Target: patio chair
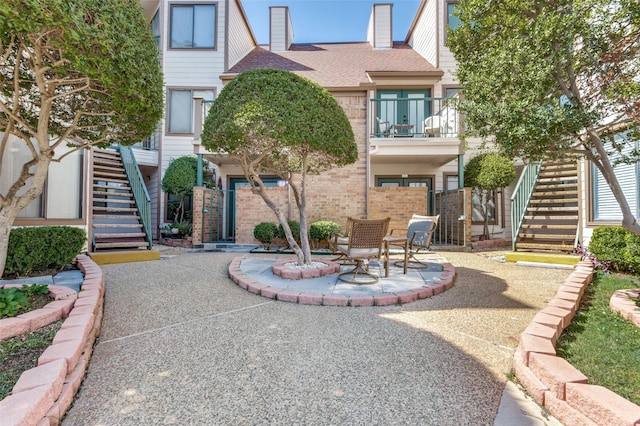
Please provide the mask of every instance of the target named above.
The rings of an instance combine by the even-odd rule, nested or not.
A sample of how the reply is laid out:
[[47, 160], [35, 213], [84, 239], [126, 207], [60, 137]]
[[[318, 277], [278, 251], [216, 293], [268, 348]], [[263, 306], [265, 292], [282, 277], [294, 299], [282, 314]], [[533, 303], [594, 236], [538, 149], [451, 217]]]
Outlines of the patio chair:
[[[426, 268], [430, 265], [420, 260], [415, 255], [426, 253], [429, 251], [432, 241], [433, 234], [438, 224], [440, 215], [432, 216], [425, 216], [413, 214], [412, 218], [409, 221], [406, 231], [406, 245], [404, 238], [398, 239], [392, 239], [389, 243], [390, 246], [401, 247], [404, 252], [406, 246], [405, 259], [407, 259], [406, 267], [417, 269]], [[397, 266], [405, 266], [405, 260], [400, 260], [393, 263]], [[397, 230], [392, 230], [390, 235], [395, 237], [394, 232]]]
[[368, 271], [368, 260], [381, 259], [382, 251], [383, 239], [387, 233], [390, 218], [379, 220], [368, 220], [350, 219], [351, 223], [348, 242], [347, 244], [338, 244], [337, 251], [343, 254], [346, 260], [355, 262], [355, 267], [339, 274], [338, 279], [344, 282], [359, 284], [372, 284], [377, 282], [380, 277]]
[[346, 225], [343, 232], [333, 234], [329, 241], [330, 247], [333, 253], [336, 257], [331, 260], [342, 265], [349, 264], [347, 261], [345, 255], [337, 250], [338, 245], [348, 245], [349, 239], [352, 223], [352, 218], [348, 216]]
[[380, 134], [384, 137], [389, 137], [392, 130], [394, 126], [390, 125], [389, 121], [383, 121], [378, 117], [376, 117], [376, 119], [378, 127], [378, 135], [381, 135]]

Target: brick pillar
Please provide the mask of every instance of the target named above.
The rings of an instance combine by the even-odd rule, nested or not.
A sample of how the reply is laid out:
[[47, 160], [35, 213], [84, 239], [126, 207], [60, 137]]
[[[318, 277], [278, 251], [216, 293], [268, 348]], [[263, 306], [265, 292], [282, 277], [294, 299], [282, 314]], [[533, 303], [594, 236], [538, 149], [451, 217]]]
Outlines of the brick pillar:
[[201, 187], [194, 187], [193, 191], [192, 216], [192, 245], [202, 244], [202, 214], [204, 206], [204, 192], [205, 188]]

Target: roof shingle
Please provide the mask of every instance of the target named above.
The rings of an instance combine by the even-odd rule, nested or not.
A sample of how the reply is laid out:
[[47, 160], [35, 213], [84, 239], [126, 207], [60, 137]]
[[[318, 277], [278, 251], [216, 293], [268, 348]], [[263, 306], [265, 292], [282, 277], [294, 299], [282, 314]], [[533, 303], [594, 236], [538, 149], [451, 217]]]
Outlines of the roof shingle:
[[395, 42], [393, 49], [373, 49], [368, 42], [350, 43], [292, 44], [288, 51], [272, 52], [263, 47], [258, 46], [227, 72], [230, 74], [236, 74], [247, 70], [259, 68], [274, 68], [292, 71], [313, 81], [324, 87], [344, 88], [355, 87], [371, 82], [367, 76], [367, 72], [436, 72], [441, 71], [432, 65], [405, 43]]

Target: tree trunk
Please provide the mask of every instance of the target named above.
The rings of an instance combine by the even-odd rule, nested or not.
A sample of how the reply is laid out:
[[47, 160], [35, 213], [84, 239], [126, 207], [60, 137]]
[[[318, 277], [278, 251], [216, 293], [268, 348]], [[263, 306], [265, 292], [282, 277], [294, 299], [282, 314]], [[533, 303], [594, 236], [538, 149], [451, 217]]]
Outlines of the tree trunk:
[[7, 209], [3, 209], [0, 212], [0, 279], [4, 273], [8, 251], [9, 235], [10, 235], [11, 227], [15, 218], [15, 215], [11, 216], [7, 214]]
[[293, 237], [292, 233], [287, 221], [287, 218], [277, 205], [270, 199], [266, 193], [265, 188], [262, 182], [258, 182], [258, 188], [252, 190], [260, 195], [267, 205], [275, 214], [285, 233], [285, 236], [290, 247], [294, 252], [297, 258], [297, 264], [301, 265], [304, 264], [304, 259], [302, 250]]
[[8, 241], [12, 226], [19, 212], [26, 207], [33, 201], [42, 194], [49, 166], [53, 152], [51, 151], [42, 152], [35, 163], [35, 170], [31, 176], [27, 178], [29, 171], [32, 167], [27, 168], [23, 167], [21, 175], [16, 182], [21, 181], [25, 182], [22, 187], [26, 186], [29, 188], [23, 194], [17, 195], [20, 188], [16, 188], [12, 187], [9, 194], [2, 201], [0, 208], [0, 278], [4, 273], [8, 251]]

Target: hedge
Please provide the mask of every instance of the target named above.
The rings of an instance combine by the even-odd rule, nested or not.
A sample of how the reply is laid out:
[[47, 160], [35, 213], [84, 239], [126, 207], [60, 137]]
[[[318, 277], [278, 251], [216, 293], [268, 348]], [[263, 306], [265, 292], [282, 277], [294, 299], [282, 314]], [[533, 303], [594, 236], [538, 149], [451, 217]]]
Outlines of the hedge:
[[41, 227], [28, 227], [12, 229], [9, 238], [7, 257], [4, 273], [6, 275], [28, 276], [35, 272], [44, 272], [54, 270], [61, 270], [70, 263], [80, 253], [86, 242], [86, 234], [83, 229], [65, 226], [45, 226]]

